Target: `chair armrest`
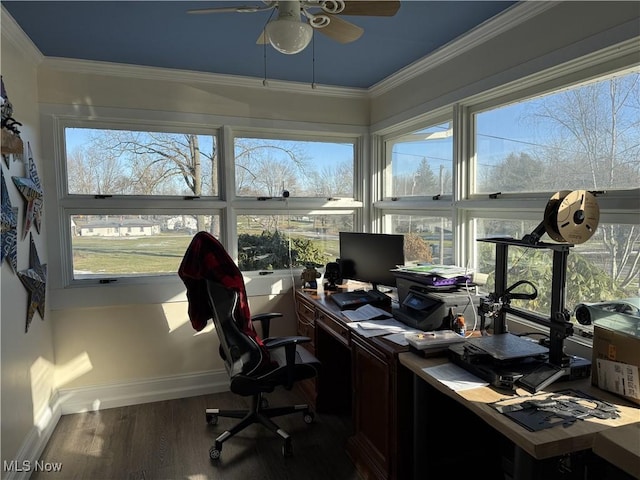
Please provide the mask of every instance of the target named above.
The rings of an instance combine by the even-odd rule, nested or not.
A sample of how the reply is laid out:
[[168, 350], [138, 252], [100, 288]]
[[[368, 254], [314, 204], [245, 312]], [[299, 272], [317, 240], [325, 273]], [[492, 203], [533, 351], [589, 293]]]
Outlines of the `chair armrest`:
[[283, 337], [277, 337], [264, 339], [263, 342], [264, 346], [268, 349], [273, 349], [285, 346], [285, 347], [290, 344], [294, 345], [303, 343], [307, 343], [311, 341], [310, 337], [302, 336], [287, 336]]
[[270, 320], [273, 318], [281, 317], [284, 315], [282, 313], [272, 312], [265, 313], [257, 314], [251, 317], [252, 322], [260, 321], [262, 326], [262, 339], [269, 337], [270, 324]]
[[296, 345], [304, 343], [308, 343], [312, 340], [308, 337], [302, 336], [289, 336], [285, 337], [278, 337], [267, 339], [263, 341], [266, 348], [269, 350], [281, 347], [285, 348], [286, 367], [287, 377], [287, 382], [284, 386], [285, 389], [290, 390], [293, 385], [295, 377], [294, 373], [295, 371]]

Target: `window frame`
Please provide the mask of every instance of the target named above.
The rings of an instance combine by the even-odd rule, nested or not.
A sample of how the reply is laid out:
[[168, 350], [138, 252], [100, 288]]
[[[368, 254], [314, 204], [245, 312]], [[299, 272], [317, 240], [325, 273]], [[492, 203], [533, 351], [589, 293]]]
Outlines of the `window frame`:
[[[354, 214], [354, 228], [362, 228], [362, 210], [366, 208], [363, 199], [366, 182], [357, 180], [369, 144], [368, 129], [363, 127], [292, 122], [271, 122], [240, 118], [219, 117], [214, 115], [184, 114], [114, 108], [43, 105], [40, 112], [44, 151], [52, 152], [53, 161], [45, 163], [45, 209], [55, 213], [46, 216], [52, 252], [60, 252], [49, 259], [48, 306], [53, 310], [65, 308], [186, 301], [184, 286], [177, 274], [116, 277], [117, 282], [100, 283], [99, 279], [73, 279], [70, 217], [80, 214], [92, 215], [109, 213], [173, 215], [186, 214], [218, 215], [220, 223], [220, 239], [233, 258], [237, 258], [237, 216], [251, 213], [288, 215], [293, 214]], [[215, 136], [218, 157], [218, 195], [196, 198], [160, 196], [114, 196], [105, 198], [67, 193], [65, 131], [66, 127], [150, 131], [166, 131], [172, 133], [191, 133]], [[354, 197], [331, 200], [320, 198], [276, 198], [267, 201], [235, 196], [235, 177], [233, 155], [233, 140], [236, 135], [292, 140], [354, 142]], [[275, 272], [267, 277], [255, 272], [242, 272], [249, 281], [246, 288], [253, 294], [275, 294], [273, 284], [278, 282], [283, 291], [294, 285], [300, 269]]]
[[[474, 223], [476, 218], [495, 218], [496, 211], [500, 211], [500, 218], [524, 219], [538, 223], [542, 221], [545, 206], [555, 192], [517, 193], [502, 194], [492, 198], [486, 193], [479, 194], [473, 193], [475, 156], [475, 131], [472, 114], [540, 95], [573, 87], [593, 80], [638, 69], [637, 45], [634, 41], [601, 51], [465, 99], [444, 107], [430, 115], [426, 114], [401, 126], [392, 126], [372, 134], [375, 141], [384, 158], [379, 159], [379, 166], [386, 166], [390, 158], [390, 151], [385, 146], [385, 141], [435, 124], [448, 114], [453, 118], [454, 153], [453, 158], [454, 185], [452, 198], [447, 198], [453, 219], [455, 263], [459, 265], [478, 265]], [[599, 196], [600, 223], [619, 223], [640, 225], [640, 188], [613, 190]], [[436, 215], [447, 211], [440, 202], [425, 197], [392, 199], [386, 198], [374, 204], [375, 217], [381, 219], [385, 213], [411, 215], [425, 214]], [[591, 340], [576, 335], [568, 339], [576, 354], [590, 358]], [[510, 316], [509, 320], [512, 331], [517, 332], [547, 329], [526, 320]], [[380, 231], [385, 232], [385, 225], [380, 221]], [[379, 191], [385, 191], [379, 185]]]

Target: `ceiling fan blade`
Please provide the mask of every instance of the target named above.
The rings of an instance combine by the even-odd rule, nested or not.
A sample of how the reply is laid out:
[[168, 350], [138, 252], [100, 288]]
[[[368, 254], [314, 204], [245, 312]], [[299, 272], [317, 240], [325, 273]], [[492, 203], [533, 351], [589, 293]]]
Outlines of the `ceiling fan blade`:
[[396, 14], [400, 7], [400, 1], [380, 1], [353, 0], [349, 1], [345, 1], [345, 9], [339, 14], [341, 15], [377, 16], [392, 16]]
[[341, 43], [349, 43], [358, 39], [363, 34], [364, 29], [352, 23], [333, 15], [329, 15], [330, 19], [329, 24], [324, 27], [315, 29], [316, 30]]
[[277, 5], [277, 2], [266, 2], [265, 1], [266, 5], [249, 5], [233, 7], [217, 7], [204, 9], [200, 9], [188, 10], [187, 13], [192, 14], [226, 13], [253, 13], [261, 11], [269, 10], [273, 8]]
[[260, 45], [261, 44], [265, 44], [269, 43], [269, 41], [265, 30], [263, 29], [256, 41], [256, 44]]

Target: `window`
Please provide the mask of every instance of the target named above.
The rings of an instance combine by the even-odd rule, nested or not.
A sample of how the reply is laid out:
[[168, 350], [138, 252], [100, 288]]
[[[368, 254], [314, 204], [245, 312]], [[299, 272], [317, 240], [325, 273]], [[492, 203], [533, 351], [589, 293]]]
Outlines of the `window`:
[[387, 155], [390, 160], [391, 174], [385, 186], [386, 197], [410, 197], [417, 196], [452, 195], [453, 139], [453, 134], [451, 122], [446, 122], [409, 133], [387, 141]]
[[[355, 201], [354, 172], [356, 161], [356, 138], [335, 138], [312, 136], [297, 138], [292, 135], [283, 136], [275, 133], [269, 136], [238, 134], [234, 137], [235, 205], [242, 208], [236, 209], [237, 255], [239, 268], [244, 272], [301, 268], [308, 266], [321, 267], [339, 257], [338, 236], [339, 231], [353, 231], [356, 220], [356, 211], [362, 208], [362, 202]], [[282, 197], [285, 190], [289, 196]]]
[[191, 133], [179, 133], [87, 128], [65, 128], [67, 190], [69, 195], [87, 194], [94, 195], [197, 196], [201, 195], [216, 196], [218, 191], [218, 174], [216, 164], [217, 158], [215, 138], [211, 135], [199, 135]]
[[[579, 189], [595, 192], [600, 208], [600, 220], [597, 229], [587, 241], [571, 248], [568, 260], [565, 307], [571, 312], [578, 303], [619, 299], [638, 296], [640, 230], [637, 202], [640, 168], [640, 72], [638, 68], [605, 76], [575, 86], [560, 88], [553, 92], [493, 108], [484, 108], [472, 114], [475, 150], [470, 154], [475, 160], [471, 182], [475, 200], [494, 192], [492, 199], [473, 212], [475, 237], [508, 236], [520, 239], [534, 231], [545, 215], [545, 205], [556, 192], [561, 196]], [[517, 306], [548, 316], [550, 303], [551, 256], [538, 250], [513, 248], [509, 253], [509, 281], [530, 280], [537, 284], [538, 299], [530, 301], [519, 301]], [[494, 244], [480, 243], [475, 248], [478, 271], [489, 274], [489, 288], [493, 285]], [[576, 330], [584, 337], [592, 337], [592, 328], [576, 325]], [[541, 241], [554, 241], [545, 235]], [[552, 222], [553, 218], [543, 218], [546, 223]]]
[[[364, 140], [360, 131], [332, 135], [289, 132], [285, 135], [265, 129], [236, 131], [230, 127], [210, 128], [197, 116], [187, 116], [185, 125], [151, 115], [129, 119], [129, 112], [123, 110], [117, 120], [101, 122], [69, 112], [59, 117], [56, 109], [52, 128], [62, 140], [61, 162], [56, 167], [55, 178], [60, 179], [56, 204], [61, 220], [58, 233], [52, 236], [62, 254], [49, 262], [54, 272], [50, 284], [54, 292], [70, 286], [97, 286], [103, 284], [138, 284], [147, 297], [162, 300], [176, 293], [169, 287], [154, 290], [153, 285], [179, 283], [176, 274], [185, 251], [196, 232], [205, 230], [219, 238], [247, 276], [257, 271], [301, 269], [308, 265], [320, 267], [338, 258], [338, 231], [353, 231], [363, 203], [355, 196], [362, 196], [361, 186], [354, 188], [357, 148]], [[219, 138], [226, 135], [225, 144], [234, 146], [227, 160], [218, 150]], [[96, 108], [91, 117], [108, 118]], [[59, 298], [70, 298], [64, 292]]]
[[[587, 242], [571, 247], [567, 262], [565, 307], [571, 314], [579, 303], [597, 302], [638, 296], [638, 277], [633, 264], [628, 263], [629, 252], [640, 251], [640, 235], [637, 225], [600, 224], [594, 234]], [[509, 250], [508, 269], [508, 279], [509, 285], [521, 280], [531, 281], [536, 287], [538, 295], [535, 300], [514, 300], [512, 305], [550, 317], [551, 299], [552, 257], [550, 251], [511, 246]], [[477, 239], [506, 236], [521, 239], [536, 228], [536, 223], [531, 221], [492, 219], [477, 219], [476, 224]], [[476, 246], [478, 253], [478, 272], [488, 275], [488, 290], [494, 287], [495, 247], [492, 243], [478, 242]], [[581, 335], [588, 337], [593, 336], [592, 326], [584, 327], [579, 325], [572, 319]], [[629, 250], [618, 250], [619, 241], [629, 242]], [[549, 238], [543, 237], [544, 242], [553, 242]]]
[[238, 264], [241, 270], [272, 270], [304, 267], [308, 265], [320, 267], [339, 258], [339, 231], [353, 231], [353, 215], [292, 214], [286, 215], [267, 215], [253, 214], [238, 216]]
[[173, 274], [177, 271], [183, 256], [194, 234], [200, 230], [207, 230], [219, 236], [217, 216], [209, 215], [196, 216], [191, 214], [161, 215], [118, 215], [113, 212], [105, 215], [70, 215], [70, 221], [73, 280], [103, 279], [107, 278], [164, 275]]
[[[505, 236], [521, 239], [535, 230], [543, 220], [546, 204], [555, 193], [582, 189], [596, 192], [600, 213], [598, 228], [588, 241], [571, 247], [568, 261], [565, 308], [571, 312], [578, 303], [638, 297], [640, 272], [640, 217], [637, 212], [640, 177], [640, 68], [611, 72], [575, 85], [583, 65], [564, 66], [552, 83], [550, 74], [541, 75], [538, 86], [547, 90], [536, 92], [536, 79], [528, 79], [522, 92], [512, 85], [451, 108], [452, 122], [440, 121], [397, 132], [387, 132], [381, 137], [386, 157], [382, 162], [384, 199], [374, 204], [383, 231], [418, 237], [428, 245], [431, 262], [472, 267], [487, 284], [480, 288], [488, 293], [494, 288], [495, 244], [476, 240], [494, 236]], [[538, 298], [514, 301], [516, 307], [549, 317], [551, 304], [552, 253], [546, 250], [511, 247], [509, 251], [509, 283], [527, 279], [536, 285]], [[577, 334], [588, 339], [592, 334], [592, 327], [579, 325], [572, 316]], [[427, 164], [434, 176], [419, 174], [419, 166]], [[568, 71], [574, 83], [571, 87], [559, 77]], [[541, 241], [554, 241], [546, 236]]]
[[405, 262], [410, 263], [454, 264], [452, 223], [450, 218], [420, 215], [410, 215], [390, 214], [385, 216], [385, 221], [390, 222], [391, 227], [388, 233], [404, 234], [405, 238]]
[[205, 197], [215, 199], [219, 189], [216, 143], [216, 137], [213, 133], [159, 131], [122, 128], [92, 128], [69, 126], [64, 129], [65, 148], [64, 183], [66, 189], [59, 203], [69, 228], [63, 234], [69, 238], [71, 267], [66, 282], [81, 281], [115, 281], [129, 278], [174, 275], [194, 233], [205, 229], [217, 236], [221, 233], [219, 215], [190, 200]]
[[636, 71], [608, 77], [577, 86], [475, 114], [475, 134], [476, 158], [475, 193], [510, 192], [550, 192], [581, 189], [594, 190], [626, 189], [637, 188], [640, 183], [640, 145], [637, 140], [640, 136], [640, 72]]
[[237, 196], [266, 197], [279, 197], [286, 189], [292, 197], [354, 197], [353, 180], [355, 148], [353, 142], [312, 141], [247, 137], [236, 137], [234, 141], [235, 167], [235, 187]]
[[383, 233], [397, 233], [405, 235], [405, 262], [410, 263], [424, 263], [451, 264], [455, 263], [452, 212], [443, 196], [451, 198], [453, 191], [453, 125], [451, 121], [436, 121], [430, 126], [420, 126], [405, 133], [387, 135], [382, 140], [385, 146], [386, 158], [381, 162], [386, 173], [382, 188], [384, 200], [375, 203], [381, 220]]

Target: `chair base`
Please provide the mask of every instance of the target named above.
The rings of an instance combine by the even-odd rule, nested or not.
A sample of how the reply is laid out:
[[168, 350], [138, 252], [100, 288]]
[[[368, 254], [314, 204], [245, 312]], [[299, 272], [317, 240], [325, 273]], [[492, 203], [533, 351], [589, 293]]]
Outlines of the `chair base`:
[[216, 438], [214, 446], [212, 446], [209, 453], [212, 460], [219, 459], [222, 449], [223, 443], [230, 438], [250, 425], [257, 423], [261, 424], [277, 435], [282, 438], [283, 442], [282, 454], [286, 457], [292, 455], [293, 451], [290, 435], [271, 420], [271, 418], [298, 412], [302, 412], [305, 423], [312, 423], [315, 415], [310, 410], [308, 404], [302, 404], [280, 407], [269, 407], [266, 399], [261, 393], [252, 396], [252, 405], [250, 410], [222, 410], [213, 408], [209, 408], [205, 410], [207, 423], [215, 425], [218, 421], [218, 417], [233, 418], [238, 418], [242, 420], [236, 424], [231, 428], [225, 431]]

